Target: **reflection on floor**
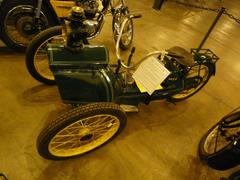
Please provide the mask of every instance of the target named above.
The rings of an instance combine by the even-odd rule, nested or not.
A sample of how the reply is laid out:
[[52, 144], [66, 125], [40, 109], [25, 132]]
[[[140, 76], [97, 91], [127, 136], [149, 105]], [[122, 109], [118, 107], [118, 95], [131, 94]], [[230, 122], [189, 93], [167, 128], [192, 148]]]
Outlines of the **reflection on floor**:
[[[1, 116], [0, 135], [1, 139], [0, 154], [0, 171], [6, 174], [11, 179], [70, 179], [124, 179], [140, 179], [183, 180], [187, 179], [214, 180], [231, 172], [221, 172], [210, 169], [199, 160], [197, 153], [198, 143], [203, 134], [222, 117], [240, 104], [240, 62], [239, 57], [240, 43], [240, 25], [225, 16], [220, 21], [204, 47], [211, 49], [221, 58], [217, 64], [217, 74], [210, 81], [204, 89], [191, 98], [175, 105], [165, 101], [153, 102], [149, 106], [141, 104], [139, 108], [140, 112], [136, 114], [129, 114], [127, 127], [122, 134], [109, 144], [91, 153], [78, 158], [60, 162], [53, 162], [42, 159], [37, 153], [35, 145], [37, 136], [42, 126], [46, 120], [56, 117], [62, 107], [60, 98], [56, 87], [50, 87], [42, 85], [31, 78], [25, 67], [24, 54], [15, 53], [4, 47], [0, 47], [0, 79], [1, 105], [0, 112]], [[205, 33], [216, 15], [216, 13], [197, 9], [186, 8], [170, 1], [166, 2], [159, 13], [151, 8], [153, 3], [146, 0], [136, 1], [127, 1], [131, 9], [142, 12], [143, 18], [135, 21], [134, 38], [134, 43], [137, 48], [134, 62], [145, 54], [154, 50], [166, 49], [176, 45], [189, 49], [193, 47], [198, 47]], [[94, 41], [99, 44], [103, 43], [110, 48], [111, 60], [115, 62], [113, 39], [111, 35], [111, 17], [107, 16], [103, 31], [98, 38]], [[208, 3], [197, 2], [205, 6], [217, 7], [226, 6], [230, 12], [239, 17], [240, 2], [238, 0], [226, 1], [213, 0]]]

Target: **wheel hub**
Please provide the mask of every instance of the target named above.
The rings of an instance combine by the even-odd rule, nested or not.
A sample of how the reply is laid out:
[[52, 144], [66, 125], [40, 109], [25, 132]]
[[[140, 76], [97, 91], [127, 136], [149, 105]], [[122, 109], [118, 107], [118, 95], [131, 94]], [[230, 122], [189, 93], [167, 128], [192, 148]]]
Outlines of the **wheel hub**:
[[[32, 39], [35, 34], [38, 33], [38, 28], [36, 28], [36, 24], [34, 22], [34, 15], [35, 15], [34, 11], [34, 7], [30, 5], [20, 5], [11, 9], [7, 14], [4, 20], [4, 26], [6, 35], [9, 39], [13, 43], [17, 46], [26, 47]], [[40, 24], [42, 28], [41, 29], [48, 27], [48, 20], [45, 14], [41, 11], [40, 16]]]
[[27, 38], [31, 37], [37, 33], [37, 29], [35, 25], [33, 23], [33, 18], [31, 17], [26, 16], [24, 17], [20, 17], [17, 22], [16, 25], [18, 31], [20, 35], [26, 38]]
[[193, 81], [193, 88], [195, 88], [199, 86], [199, 84], [203, 83], [202, 82], [202, 78], [198, 76], [199, 77], [195, 77]]
[[92, 139], [93, 138], [93, 134], [88, 134], [80, 138], [80, 141], [88, 141]]
[[79, 155], [89, 151], [101, 145], [107, 141], [112, 137], [113, 137], [120, 127], [120, 123], [118, 119], [114, 116], [106, 114], [101, 115], [97, 115], [88, 117], [75, 122], [66, 127], [59, 132], [53, 137], [48, 146], [50, 153], [56, 155], [54, 156], [66, 157], [70, 156]]
[[90, 134], [90, 129], [86, 127], [82, 127], [84, 128], [79, 129], [79, 135], [81, 136], [85, 136], [89, 134]]

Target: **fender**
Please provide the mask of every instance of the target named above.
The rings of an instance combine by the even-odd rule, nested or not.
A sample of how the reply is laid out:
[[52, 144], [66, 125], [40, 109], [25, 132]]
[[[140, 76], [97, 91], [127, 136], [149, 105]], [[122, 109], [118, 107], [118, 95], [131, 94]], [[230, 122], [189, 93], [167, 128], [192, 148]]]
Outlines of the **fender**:
[[211, 62], [212, 66], [212, 75], [215, 76], [216, 72], [216, 64]]
[[212, 155], [205, 160], [209, 166], [215, 169], [220, 170], [226, 170], [236, 166], [239, 164], [239, 158], [238, 158], [240, 153], [239, 151], [239, 147], [240, 145], [239, 140], [237, 140], [233, 142], [225, 148], [220, 151], [219, 153]]
[[210, 59], [206, 59], [205, 62], [209, 63], [211, 65], [210, 69], [211, 67], [211, 73], [214, 77], [216, 73], [216, 62], [214, 62]]

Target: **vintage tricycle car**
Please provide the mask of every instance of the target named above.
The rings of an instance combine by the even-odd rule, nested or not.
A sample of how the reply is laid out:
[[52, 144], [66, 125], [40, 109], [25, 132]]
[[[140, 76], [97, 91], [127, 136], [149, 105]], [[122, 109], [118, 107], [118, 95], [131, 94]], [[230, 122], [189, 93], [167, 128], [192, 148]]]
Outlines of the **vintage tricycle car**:
[[[77, 43], [76, 50], [73, 43], [69, 42], [65, 44], [48, 44], [48, 51], [50, 68], [54, 75], [63, 102], [74, 106], [71, 109], [61, 115], [56, 119], [49, 122], [45, 125], [38, 137], [37, 144], [37, 148], [40, 155], [47, 159], [59, 160], [81, 155], [97, 148], [111, 140], [121, 132], [126, 124], [127, 117], [125, 112], [136, 112], [138, 103], [143, 103], [147, 104], [154, 100], [165, 99], [174, 103], [190, 97], [199, 91], [215, 73], [215, 64], [219, 58], [213, 52], [208, 49], [193, 49], [189, 52], [181, 47], [174, 47], [168, 50], [153, 52], [147, 55], [136, 63], [132, 63], [132, 59], [134, 52], [133, 48], [127, 61], [123, 61], [119, 48], [119, 43], [126, 24], [132, 19], [141, 17], [141, 15], [129, 14], [124, 17], [116, 44], [116, 48], [117, 64], [110, 64], [109, 61], [108, 49], [103, 46], [86, 45]], [[147, 92], [142, 90], [141, 86], [147, 89], [149, 85], [136, 81], [135, 74], [140, 67], [144, 69], [152, 60], [156, 65], [168, 70], [169, 74], [158, 86], [152, 93]], [[72, 31], [71, 33], [78, 33], [78, 43], [88, 37], [86, 32]], [[147, 77], [152, 73], [148, 73], [143, 75]]]

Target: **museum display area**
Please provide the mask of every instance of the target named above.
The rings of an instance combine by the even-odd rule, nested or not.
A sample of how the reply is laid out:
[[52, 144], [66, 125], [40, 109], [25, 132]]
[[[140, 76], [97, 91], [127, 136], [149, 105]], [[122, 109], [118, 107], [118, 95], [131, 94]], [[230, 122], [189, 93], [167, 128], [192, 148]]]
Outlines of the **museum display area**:
[[[1, 142], [0, 151], [0, 180], [2, 172], [9, 179], [124, 179], [196, 180], [235, 179], [239, 179], [238, 174], [230, 175], [239, 170], [240, 121], [240, 62], [239, 58], [240, 4], [239, 0], [194, 0], [118, 1], [63, 1], [64, 5], [55, 0], [45, 1], [30, 5], [23, 1], [24, 5], [18, 6], [18, 0], [2, 0], [0, 15], [1, 22], [0, 59], [1, 120], [0, 131]], [[41, 7], [41, 11], [34, 10], [34, 6]]]

